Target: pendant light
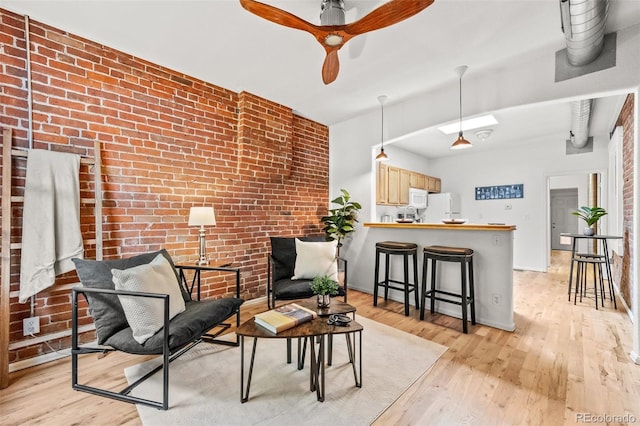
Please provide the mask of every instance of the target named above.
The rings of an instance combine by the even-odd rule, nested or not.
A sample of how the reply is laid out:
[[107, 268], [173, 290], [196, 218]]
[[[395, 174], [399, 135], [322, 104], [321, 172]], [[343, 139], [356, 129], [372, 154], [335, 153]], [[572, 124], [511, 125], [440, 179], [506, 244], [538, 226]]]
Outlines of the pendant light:
[[381, 95], [377, 98], [381, 106], [381, 146], [380, 153], [376, 157], [376, 161], [386, 161], [390, 158], [388, 156], [384, 151], [384, 104], [388, 97], [384, 95]]
[[451, 145], [450, 149], [455, 150], [464, 149], [472, 147], [471, 142], [463, 138], [462, 123], [462, 77], [468, 68], [467, 66], [460, 66], [455, 69], [455, 71], [459, 76], [459, 132], [458, 139]]

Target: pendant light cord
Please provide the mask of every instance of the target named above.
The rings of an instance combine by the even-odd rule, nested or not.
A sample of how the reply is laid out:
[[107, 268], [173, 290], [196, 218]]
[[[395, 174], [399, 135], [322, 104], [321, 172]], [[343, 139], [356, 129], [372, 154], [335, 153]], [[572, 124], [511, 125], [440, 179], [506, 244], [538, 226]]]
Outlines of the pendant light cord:
[[462, 87], [461, 83], [462, 79], [462, 75], [460, 75], [459, 82], [459, 136], [462, 136]]
[[383, 151], [384, 147], [384, 103], [383, 101], [379, 102], [381, 103], [381, 148]]

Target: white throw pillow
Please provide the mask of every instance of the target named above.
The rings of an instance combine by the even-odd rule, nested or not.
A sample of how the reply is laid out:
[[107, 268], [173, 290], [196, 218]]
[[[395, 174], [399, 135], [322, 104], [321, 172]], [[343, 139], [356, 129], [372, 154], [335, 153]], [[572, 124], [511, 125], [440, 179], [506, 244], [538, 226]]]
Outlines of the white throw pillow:
[[[185, 305], [174, 271], [171, 265], [163, 255], [159, 254], [148, 264], [141, 265], [123, 270], [111, 269], [116, 290], [136, 291], [169, 295], [169, 319], [184, 311]], [[122, 305], [127, 321], [133, 332], [133, 339], [142, 344], [164, 326], [164, 305], [162, 299], [134, 296], [125, 296], [119, 295], [118, 297]]]
[[326, 242], [306, 242], [295, 238], [296, 252], [296, 259], [293, 280], [302, 279], [312, 279], [318, 276], [322, 276], [326, 275], [337, 282], [338, 278], [338, 271], [336, 255], [337, 240]]

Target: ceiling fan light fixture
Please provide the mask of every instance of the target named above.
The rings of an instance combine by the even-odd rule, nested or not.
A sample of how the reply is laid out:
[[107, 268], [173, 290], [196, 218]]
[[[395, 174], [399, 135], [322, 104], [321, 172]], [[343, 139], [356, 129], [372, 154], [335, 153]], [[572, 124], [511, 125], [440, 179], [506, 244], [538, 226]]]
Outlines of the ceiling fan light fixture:
[[280, 8], [255, 0], [240, 0], [241, 6], [246, 10], [262, 18], [283, 26], [307, 32], [313, 36], [325, 49], [325, 58], [322, 68], [322, 79], [325, 84], [330, 84], [337, 78], [340, 66], [338, 54], [338, 50], [347, 42], [354, 37], [399, 23], [419, 13], [431, 5], [435, 0], [388, 0], [355, 22], [345, 24], [344, 0], [322, 0], [320, 17], [321, 25], [315, 25]]
[[331, 46], [332, 47], [341, 45], [343, 42], [343, 37], [337, 34], [330, 34], [325, 37], [324, 41], [327, 46]]
[[459, 135], [457, 140], [451, 145], [450, 149], [455, 150], [465, 149], [472, 147], [471, 142], [463, 138], [462, 121], [462, 77], [468, 68], [467, 66], [460, 66], [455, 69], [455, 71], [459, 76]]

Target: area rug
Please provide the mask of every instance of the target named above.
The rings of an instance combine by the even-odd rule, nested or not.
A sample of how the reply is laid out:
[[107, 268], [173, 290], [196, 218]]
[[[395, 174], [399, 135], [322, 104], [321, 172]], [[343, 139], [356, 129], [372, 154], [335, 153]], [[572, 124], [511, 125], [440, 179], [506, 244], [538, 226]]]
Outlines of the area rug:
[[[137, 405], [143, 425], [285, 425], [296, 424], [332, 426], [343, 425], [368, 425], [387, 409], [405, 390], [430, 369], [447, 348], [435, 343], [359, 316], [356, 320], [363, 325], [362, 343], [363, 365], [362, 388], [355, 387], [353, 371], [348, 361], [345, 337], [334, 336], [333, 353], [333, 365], [326, 368], [325, 402], [317, 401], [315, 392], [309, 390], [309, 355], [304, 370], [297, 370], [295, 363], [286, 364], [286, 341], [282, 339], [260, 339], [258, 343], [249, 400], [245, 403], [240, 403], [240, 348], [202, 343], [170, 365], [169, 411]], [[144, 398], [161, 399], [161, 373], [157, 373], [137, 388], [133, 394]], [[156, 359], [124, 369], [130, 383], [160, 362]], [[245, 342], [246, 360], [248, 364], [253, 339], [247, 338]], [[295, 359], [296, 345], [294, 341], [293, 351]]]

